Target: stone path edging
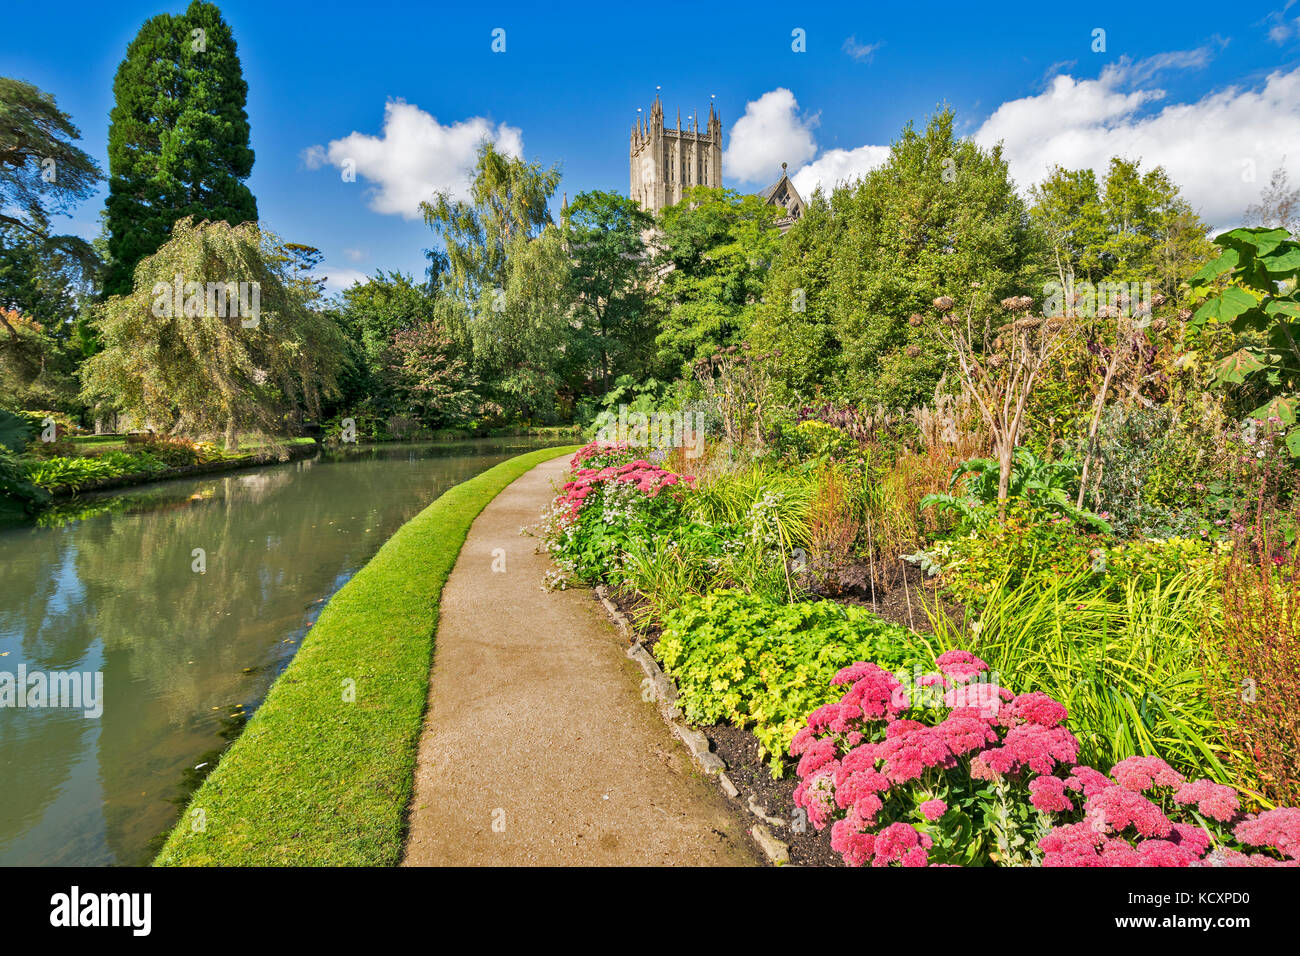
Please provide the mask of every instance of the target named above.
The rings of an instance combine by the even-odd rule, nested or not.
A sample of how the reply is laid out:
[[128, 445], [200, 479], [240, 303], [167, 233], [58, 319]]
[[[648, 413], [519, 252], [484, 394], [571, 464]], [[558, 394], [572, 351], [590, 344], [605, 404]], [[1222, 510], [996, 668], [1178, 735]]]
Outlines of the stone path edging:
[[789, 865], [789, 847], [776, 837], [768, 826], [783, 827], [784, 821], [770, 816], [755, 801], [752, 794], [746, 804], [739, 803], [739, 791], [728, 775], [725, 761], [711, 750], [710, 742], [704, 733], [686, 723], [678, 703], [679, 693], [675, 682], [664, 673], [653, 657], [636, 636], [631, 623], [610, 599], [605, 585], [599, 585], [594, 589], [596, 597], [620, 632], [631, 643], [626, 655], [639, 664], [646, 676], [648, 685], [653, 691], [660, 715], [671, 730], [686, 746], [697, 766], [706, 774], [715, 778], [724, 793], [732, 804], [750, 813], [757, 820], [749, 830], [755, 841], [771, 863], [777, 866]]

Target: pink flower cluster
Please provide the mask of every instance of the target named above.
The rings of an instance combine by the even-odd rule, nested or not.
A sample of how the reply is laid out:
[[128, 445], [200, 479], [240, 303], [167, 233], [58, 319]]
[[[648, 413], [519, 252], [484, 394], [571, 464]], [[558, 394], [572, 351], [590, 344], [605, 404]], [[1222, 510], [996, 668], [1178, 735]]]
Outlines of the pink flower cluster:
[[816, 709], [792, 742], [791, 753], [799, 757], [798, 774], [801, 779], [793, 798], [818, 830], [832, 824], [832, 846], [851, 864], [926, 866], [934, 842], [927, 825], [941, 822], [949, 805], [918, 785], [922, 799], [914, 801], [918, 824], [881, 819], [881, 811], [891, 799], [904, 802], [910, 788], [973, 761], [992, 780], [1027, 768], [1045, 774], [1078, 758], [1078, 742], [1063, 726], [1067, 712], [1059, 703], [1040, 693], [1016, 695], [991, 683], [970, 683], [989, 669], [985, 662], [966, 651], [950, 651], [936, 659], [937, 673], [923, 675], [917, 682], [920, 687], [942, 686], [948, 712], [932, 725], [907, 716], [913, 710], [905, 688], [895, 676], [872, 663], [857, 663], [841, 670], [832, 682], [851, 685], [840, 701]]
[[583, 467], [591, 467], [587, 464], [598, 457], [606, 465], [616, 462], [620, 464], [635, 457], [628, 442], [606, 442], [597, 440], [590, 442], [578, 450], [570, 460], [570, 468], [575, 471]]
[[665, 489], [684, 484], [688, 485], [696, 480], [691, 476], [681, 476], [653, 465], [643, 459], [620, 465], [604, 467], [600, 469], [580, 468], [563, 487], [555, 503], [561, 514], [561, 522], [566, 525], [575, 520], [588, 498], [606, 484], [619, 484], [632, 485], [648, 497], [653, 498]]
[[[1033, 805], [1045, 813], [1066, 813], [1074, 808], [1065, 792], [1076, 791], [1083, 793], [1082, 820], [1058, 825], [1040, 841], [1044, 866], [1300, 866], [1300, 809], [1282, 808], [1242, 817], [1238, 796], [1232, 788], [1203, 779], [1189, 782], [1160, 758], [1136, 755], [1114, 765], [1109, 778], [1088, 767], [1075, 767], [1067, 778], [1041, 776], [1030, 783]], [[1214, 840], [1208, 827], [1236, 822], [1231, 834], [1243, 845], [1273, 849], [1285, 859], [1259, 853], [1246, 853], [1228, 846], [1218, 846], [1207, 856]], [[1190, 809], [1209, 822], [1206, 826], [1185, 818]]]
[[[839, 671], [832, 683], [850, 686], [839, 702], [817, 708], [792, 741], [791, 753], [799, 758], [794, 801], [818, 830], [831, 826], [831, 846], [852, 866], [927, 866], [949, 810], [948, 802], [935, 796], [935, 791], [967, 781], [993, 781], [1025, 796], [1036, 811], [1059, 822], [1038, 842], [1044, 866], [1300, 866], [1300, 808], [1283, 808], [1243, 816], [1235, 789], [1203, 779], [1188, 781], [1159, 757], [1135, 756], [1118, 762], [1108, 775], [1076, 762], [1080, 744], [1065, 726], [1068, 714], [1064, 705], [1039, 691], [1016, 695], [991, 683], [974, 682], [988, 666], [968, 651], [950, 651], [935, 660], [939, 672], [921, 676], [918, 687], [943, 687], [946, 712], [935, 722], [925, 723], [898, 678], [874, 664], [859, 662]], [[1270, 852], [1245, 852], [1237, 847], [1262, 848]]]

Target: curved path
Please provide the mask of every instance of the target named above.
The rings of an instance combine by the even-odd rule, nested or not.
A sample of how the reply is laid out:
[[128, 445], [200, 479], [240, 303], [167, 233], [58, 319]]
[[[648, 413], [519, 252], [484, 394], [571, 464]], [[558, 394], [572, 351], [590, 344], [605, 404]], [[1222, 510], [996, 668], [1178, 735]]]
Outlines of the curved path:
[[694, 768], [685, 749], [660, 720], [654, 704], [641, 701], [640, 670], [625, 655], [625, 644], [586, 591], [545, 591], [542, 580], [552, 564], [531, 534], [567, 468], [567, 456], [537, 466], [503, 491], [475, 520], [442, 594], [426, 718], [420, 744], [404, 865], [745, 865], [757, 862], [750, 841], [714, 785]]

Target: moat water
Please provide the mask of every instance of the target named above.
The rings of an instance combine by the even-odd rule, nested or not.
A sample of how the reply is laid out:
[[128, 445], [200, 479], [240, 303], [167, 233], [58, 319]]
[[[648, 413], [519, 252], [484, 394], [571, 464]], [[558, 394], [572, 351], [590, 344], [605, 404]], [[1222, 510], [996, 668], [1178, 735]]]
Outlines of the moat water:
[[[325, 604], [398, 528], [448, 488], [524, 451], [554, 443], [538, 440], [512, 439], [409, 445], [363, 446], [290, 463], [147, 486], [98, 498], [87, 496], [43, 523], [0, 529], [0, 865], [136, 865], [149, 863], [192, 792], [240, 730], [304, 639]], [[13, 688], [21, 669], [27, 675], [84, 675], [87, 692], [102, 678], [101, 714], [87, 718], [85, 707], [17, 707], [3, 701], [6, 674]]]

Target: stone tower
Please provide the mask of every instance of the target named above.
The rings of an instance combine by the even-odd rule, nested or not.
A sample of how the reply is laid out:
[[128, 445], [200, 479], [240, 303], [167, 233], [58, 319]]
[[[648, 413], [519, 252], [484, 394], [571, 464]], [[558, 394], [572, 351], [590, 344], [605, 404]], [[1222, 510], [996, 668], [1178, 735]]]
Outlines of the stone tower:
[[676, 129], [665, 127], [662, 105], [657, 95], [646, 124], [639, 116], [631, 132], [630, 153], [630, 197], [638, 202], [643, 210], [656, 215], [663, 207], [679, 203], [685, 190], [698, 185], [717, 187], [722, 186], [722, 128], [711, 102], [706, 131], [699, 130], [697, 113], [690, 128], [683, 129], [679, 109]]

